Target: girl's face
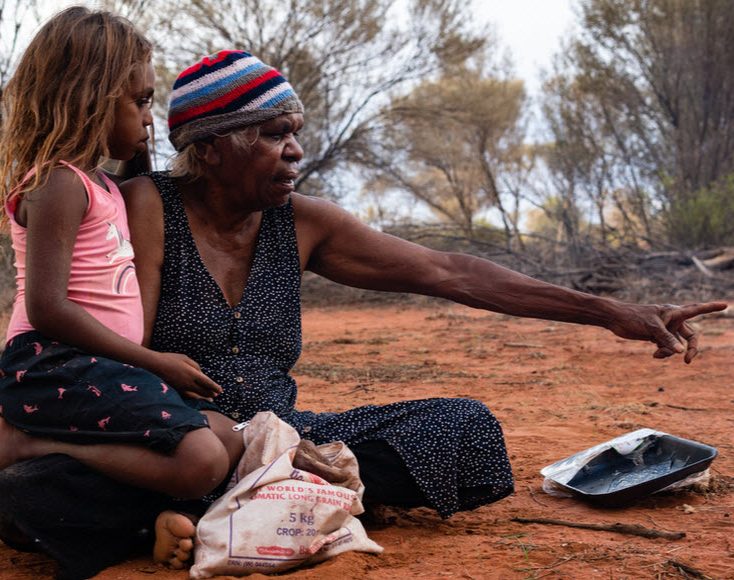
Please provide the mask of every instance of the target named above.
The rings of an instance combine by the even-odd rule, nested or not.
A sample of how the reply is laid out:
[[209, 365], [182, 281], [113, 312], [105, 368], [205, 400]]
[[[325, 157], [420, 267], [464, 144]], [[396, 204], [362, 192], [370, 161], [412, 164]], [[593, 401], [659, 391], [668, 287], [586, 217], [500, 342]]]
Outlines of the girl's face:
[[152, 63], [148, 62], [134, 73], [128, 86], [122, 96], [118, 98], [115, 104], [115, 119], [114, 126], [108, 141], [109, 154], [112, 159], [127, 160], [132, 159], [136, 154], [145, 151], [147, 141], [149, 137], [147, 127], [153, 124], [151, 108], [154, 89], [155, 74]]

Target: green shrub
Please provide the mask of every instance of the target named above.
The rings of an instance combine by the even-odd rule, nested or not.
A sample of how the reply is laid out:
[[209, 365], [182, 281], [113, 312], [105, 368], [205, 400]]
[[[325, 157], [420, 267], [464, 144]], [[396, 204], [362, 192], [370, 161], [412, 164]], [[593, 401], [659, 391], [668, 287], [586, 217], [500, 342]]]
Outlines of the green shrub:
[[730, 174], [710, 187], [679, 198], [669, 209], [667, 222], [669, 239], [676, 246], [691, 249], [700, 249], [721, 246], [734, 245], [734, 174]]

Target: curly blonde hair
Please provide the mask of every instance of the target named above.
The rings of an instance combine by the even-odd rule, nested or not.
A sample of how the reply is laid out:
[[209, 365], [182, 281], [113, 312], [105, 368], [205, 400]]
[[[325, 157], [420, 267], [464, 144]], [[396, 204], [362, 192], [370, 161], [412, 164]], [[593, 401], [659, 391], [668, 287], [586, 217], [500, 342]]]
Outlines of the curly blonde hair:
[[[105, 11], [94, 11], [76, 5], [53, 16], [38, 32], [24, 53], [13, 76], [3, 92], [0, 133], [0, 201], [4, 203], [10, 193], [17, 189], [20, 195], [44, 183], [50, 171], [62, 160], [84, 169], [96, 167], [99, 157], [109, 155], [107, 142], [115, 121], [115, 103], [128, 87], [133, 74], [151, 59], [152, 45], [127, 19]], [[30, 170], [35, 170], [33, 178], [22, 182]]]

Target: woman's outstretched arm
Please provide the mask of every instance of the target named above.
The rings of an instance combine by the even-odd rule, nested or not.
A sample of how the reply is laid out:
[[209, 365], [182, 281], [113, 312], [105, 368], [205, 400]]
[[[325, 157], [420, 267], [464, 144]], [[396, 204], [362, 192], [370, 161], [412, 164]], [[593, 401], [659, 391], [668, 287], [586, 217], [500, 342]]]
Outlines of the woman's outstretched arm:
[[698, 353], [698, 335], [687, 321], [695, 316], [726, 309], [726, 302], [712, 302], [685, 306], [629, 303], [585, 293], [537, 280], [499, 265], [489, 260], [463, 254], [437, 251], [376, 231], [330, 202], [301, 196], [294, 196], [300, 250], [305, 268], [340, 283], [368, 289], [399, 292], [407, 292], [440, 297], [473, 307], [513, 315], [600, 326], [623, 338], [653, 342], [656, 346], [655, 357], [664, 358], [677, 353], [685, 353], [684, 359], [688, 364]]

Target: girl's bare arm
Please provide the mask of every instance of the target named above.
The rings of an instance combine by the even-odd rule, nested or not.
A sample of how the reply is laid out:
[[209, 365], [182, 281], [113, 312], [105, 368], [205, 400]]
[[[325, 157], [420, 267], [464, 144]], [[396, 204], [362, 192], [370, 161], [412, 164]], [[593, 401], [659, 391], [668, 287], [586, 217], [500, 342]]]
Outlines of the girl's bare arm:
[[43, 187], [28, 193], [18, 214], [27, 227], [26, 284], [26, 307], [30, 323], [44, 335], [87, 351], [150, 370], [178, 388], [196, 393], [203, 391], [210, 396], [212, 390], [216, 391], [219, 387], [199, 370], [198, 365], [183, 355], [154, 352], [119, 335], [99, 322], [82, 307], [68, 299], [67, 293], [73, 248], [78, 230], [87, 206], [87, 196], [81, 180], [70, 170], [61, 168], [53, 170], [48, 181]]

